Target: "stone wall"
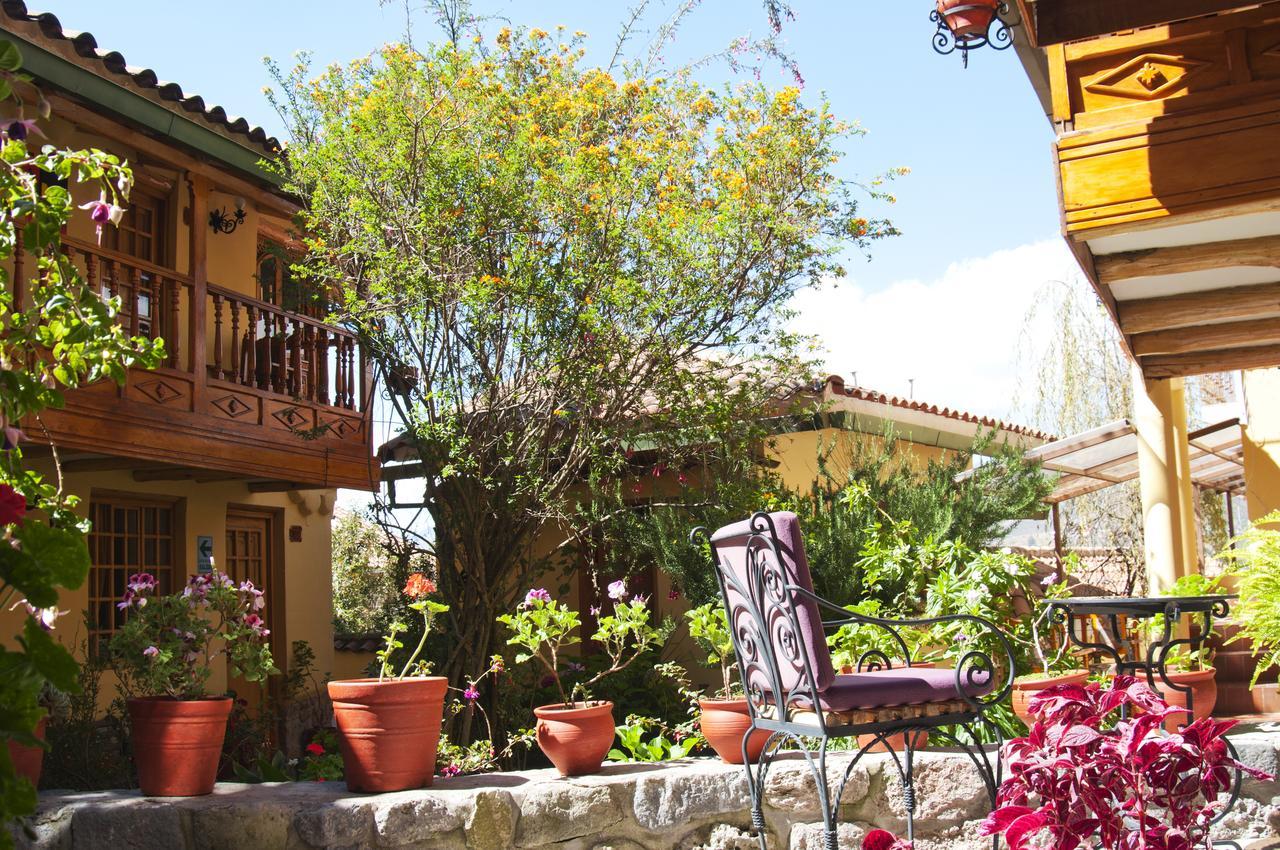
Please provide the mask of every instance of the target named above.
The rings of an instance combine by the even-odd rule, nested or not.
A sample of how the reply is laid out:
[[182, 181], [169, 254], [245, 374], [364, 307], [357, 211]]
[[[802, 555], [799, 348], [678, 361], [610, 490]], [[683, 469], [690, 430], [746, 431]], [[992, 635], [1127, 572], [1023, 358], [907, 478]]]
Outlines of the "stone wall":
[[[443, 850], [556, 847], [572, 850], [703, 848], [707, 850], [754, 850], [758, 845], [749, 834], [749, 802], [742, 770], [710, 759], [689, 759], [664, 765], [610, 765], [597, 776], [563, 779], [548, 770], [439, 779], [431, 789], [369, 796], [350, 794], [341, 783], [221, 784], [209, 797], [177, 799], [141, 798], [136, 792], [46, 793], [26, 835], [15, 831], [18, 847], [45, 850], [297, 850], [353, 848], [439, 848]], [[917, 763], [917, 847], [921, 850], [987, 850], [991, 843], [977, 835], [977, 825], [988, 810], [988, 801], [971, 763], [960, 753], [925, 752]], [[770, 848], [821, 849], [822, 833], [814, 785], [802, 759], [794, 754], [778, 762], [771, 773], [766, 806]], [[901, 832], [904, 825], [901, 791], [889, 756], [866, 756], [854, 770], [842, 800], [841, 848], [857, 848], [864, 831], [874, 826]], [[1220, 836], [1249, 841], [1280, 836], [1280, 783], [1249, 782]], [[1245, 761], [1275, 774], [1280, 734], [1256, 732], [1232, 736]], [[843, 771], [849, 755], [836, 754], [829, 769]]]

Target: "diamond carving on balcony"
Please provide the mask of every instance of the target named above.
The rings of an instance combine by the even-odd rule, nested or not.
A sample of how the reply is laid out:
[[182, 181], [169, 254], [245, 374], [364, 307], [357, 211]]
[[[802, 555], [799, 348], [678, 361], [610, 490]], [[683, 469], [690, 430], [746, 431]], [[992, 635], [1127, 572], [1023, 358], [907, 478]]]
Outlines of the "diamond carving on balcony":
[[158, 404], [165, 404], [181, 397], [183, 392], [159, 378], [141, 382], [136, 385], [138, 390]]
[[235, 395], [229, 395], [224, 397], [213, 400], [212, 404], [229, 417], [233, 419], [238, 418], [254, 409]]
[[1119, 67], [1086, 85], [1085, 89], [1091, 93], [1138, 100], [1158, 100], [1184, 86], [1188, 80], [1208, 67], [1211, 63], [1199, 60], [1162, 54], [1147, 53], [1133, 58]]
[[294, 429], [301, 427], [307, 424], [307, 417], [303, 415], [299, 408], [295, 407], [286, 407], [272, 413], [272, 416], [279, 422], [287, 428]]

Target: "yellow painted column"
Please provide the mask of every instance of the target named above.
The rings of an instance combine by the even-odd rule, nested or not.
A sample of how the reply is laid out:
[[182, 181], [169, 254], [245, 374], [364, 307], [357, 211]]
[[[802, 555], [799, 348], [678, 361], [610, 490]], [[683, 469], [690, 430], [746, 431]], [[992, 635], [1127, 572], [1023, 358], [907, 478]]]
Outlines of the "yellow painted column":
[[1280, 508], [1280, 369], [1261, 369], [1243, 372], [1244, 398], [1248, 421], [1243, 446], [1243, 462], [1245, 477], [1247, 506], [1250, 519], [1255, 520]]
[[1179, 577], [1198, 571], [1198, 551], [1187, 433], [1187, 415], [1184, 383], [1181, 378], [1147, 381], [1135, 365], [1132, 372], [1134, 396], [1133, 422], [1137, 433], [1140, 489], [1144, 521], [1145, 556], [1150, 593], [1159, 593], [1172, 585]]

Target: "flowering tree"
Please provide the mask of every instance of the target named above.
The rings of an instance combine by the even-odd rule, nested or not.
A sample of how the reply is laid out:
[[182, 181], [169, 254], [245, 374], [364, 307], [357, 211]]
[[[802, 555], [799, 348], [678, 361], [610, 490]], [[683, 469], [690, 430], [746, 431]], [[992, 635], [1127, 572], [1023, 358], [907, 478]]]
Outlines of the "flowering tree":
[[[786, 303], [798, 289], [839, 273], [837, 254], [893, 232], [889, 224], [860, 217], [854, 188], [833, 176], [841, 143], [857, 132], [821, 106], [805, 107], [793, 87], [773, 93], [758, 84], [712, 92], [683, 77], [663, 79], [582, 67], [580, 37], [502, 30], [491, 53], [446, 46], [419, 52], [400, 44], [308, 82], [305, 66], [281, 77], [277, 103], [291, 123], [294, 141], [282, 166], [289, 187], [307, 199], [304, 227], [311, 234], [308, 272], [342, 290], [339, 318], [356, 329], [391, 388], [389, 401], [422, 468], [441, 592], [451, 604], [446, 676], [476, 681], [496, 647], [495, 616], [516, 606], [533, 577], [587, 538], [598, 519], [622, 510], [642, 474], [684, 479], [682, 468], [749, 456], [758, 414], [777, 411], [770, 394], [802, 376], [801, 341], [786, 331]], [[559, 534], [549, 548], [538, 545], [543, 534]]]
[[[24, 463], [19, 426], [38, 427], [41, 410], [64, 405], [64, 389], [102, 380], [123, 381], [130, 365], [155, 366], [164, 352], [161, 343], [127, 338], [114, 319], [120, 303], [105, 299], [85, 283], [74, 265], [60, 252], [60, 231], [76, 211], [66, 186], [70, 180], [95, 187], [101, 199], [86, 205], [86, 212], [100, 228], [117, 220], [132, 183], [131, 172], [116, 157], [99, 151], [59, 150], [47, 145], [37, 151], [32, 140], [41, 134], [38, 119], [24, 115], [24, 110], [47, 116], [47, 106], [18, 70], [21, 58], [12, 43], [0, 41], [0, 97], [14, 113], [0, 120], [0, 424], [0, 536], [0, 606], [23, 606], [30, 615], [14, 644], [0, 652], [0, 738], [30, 745], [42, 711], [37, 700], [46, 682], [64, 691], [77, 690], [77, 665], [68, 651], [49, 634], [58, 615], [58, 589], [79, 587], [88, 575], [89, 555], [83, 538], [88, 525], [73, 512], [77, 499]], [[37, 794], [28, 782], [15, 776], [7, 747], [0, 745], [0, 822], [34, 810]], [[29, 279], [15, 280], [8, 269], [20, 243], [28, 260]], [[10, 831], [0, 828], [0, 849], [11, 845]]]

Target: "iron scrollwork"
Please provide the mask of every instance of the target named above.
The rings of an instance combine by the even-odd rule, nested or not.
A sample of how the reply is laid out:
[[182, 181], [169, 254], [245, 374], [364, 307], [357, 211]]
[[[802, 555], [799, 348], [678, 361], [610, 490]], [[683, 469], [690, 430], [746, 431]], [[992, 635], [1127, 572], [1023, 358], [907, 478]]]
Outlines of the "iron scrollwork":
[[[958, 50], [962, 52], [963, 66], [968, 68], [968, 51], [988, 46], [995, 50], [1005, 50], [1013, 44], [1013, 37], [1005, 18], [1010, 12], [1008, 3], [1003, 0], [994, 9], [987, 3], [970, 3], [951, 7], [944, 12], [933, 10], [930, 14], [930, 19], [937, 27], [932, 40], [935, 51], [942, 55], [948, 55]], [[985, 31], [957, 35], [948, 21], [956, 16], [971, 13], [984, 14], [989, 12], [993, 15]]]

